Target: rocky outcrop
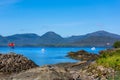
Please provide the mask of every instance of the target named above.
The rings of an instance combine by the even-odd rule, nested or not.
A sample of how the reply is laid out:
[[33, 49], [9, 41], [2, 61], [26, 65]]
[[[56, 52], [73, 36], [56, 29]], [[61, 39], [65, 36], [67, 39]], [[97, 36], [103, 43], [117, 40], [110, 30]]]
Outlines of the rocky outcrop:
[[[18, 74], [11, 75], [5, 79], [5, 76], [3, 79], [0, 77], [1, 79], [0, 80], [108, 80], [109, 78], [113, 80], [114, 80], [114, 75], [115, 73], [113, 69], [111, 68], [106, 68], [102, 66], [97, 66], [95, 62], [92, 63], [86, 66], [82, 67], [79, 67], [85, 63], [83, 63], [79, 64], [79, 66], [77, 63], [66, 63], [68, 64], [64, 63], [64, 64], [51, 65], [40, 67], [35, 68], [27, 70], [28, 71], [22, 72]], [[67, 64], [66, 65], [66, 66], [63, 65]], [[74, 65], [75, 65], [76, 66], [71, 66]], [[76, 65], [74, 64], [76, 64], [78, 65]]]
[[[96, 64], [97, 63], [93, 62], [88, 65], [85, 65], [84, 67], [85, 62], [84, 60], [83, 62], [75, 63], [64, 63], [53, 65], [49, 65], [41, 67], [39, 67], [31, 69], [15, 74], [10, 75], [8, 76], [5, 74], [1, 76], [0, 74], [0, 80], [105, 80], [112, 79], [114, 80], [114, 76], [115, 72], [112, 68], [104, 68], [106, 67], [96, 65]], [[82, 65], [83, 67], [81, 67]]]
[[81, 50], [77, 52], [69, 52], [67, 56], [74, 59], [84, 61], [92, 61], [96, 60], [99, 56], [99, 55], [86, 52], [85, 50]]
[[78, 73], [74, 72], [80, 76], [81, 77], [77, 79], [86, 80], [106, 80], [110, 79], [114, 80], [115, 73], [114, 69], [110, 68], [108, 68], [98, 65], [94, 62], [93, 61], [90, 65], [86, 66], [78, 71]]
[[52, 67], [54, 66], [44, 66], [42, 67], [36, 68], [29, 70], [25, 72], [20, 73], [16, 75], [10, 77], [11, 79], [12, 80], [69, 80], [71, 78], [70, 73], [65, 70], [64, 68], [60, 68], [56, 66]]
[[0, 54], [0, 72], [5, 73], [14, 73], [19, 72], [33, 68], [37, 67], [37, 66], [34, 62], [23, 56], [18, 54], [12, 53], [8, 53], [10, 54]]
[[[115, 80], [115, 73], [114, 69], [110, 68], [107, 67], [107, 68], [97, 64], [94, 60], [99, 56], [94, 55], [97, 56], [93, 59], [92, 60], [88, 58], [89, 59], [85, 59], [88, 57], [93, 57], [90, 54], [85, 51], [78, 51], [76, 56], [81, 55], [83, 57], [86, 57], [84, 60], [84, 58], [82, 58], [82, 61], [75, 63], [61, 63], [54, 65], [50, 65], [39, 67], [33, 62], [32, 61], [27, 59], [28, 58], [21, 56], [23, 55], [13, 54], [0, 54], [0, 80], [106, 80], [110, 79]], [[12, 73], [13, 74], [8, 74], [8, 72]], [[15, 73], [18, 72], [20, 73]], [[74, 54], [76, 54], [75, 52]], [[2, 75], [1, 73], [2, 71]]]

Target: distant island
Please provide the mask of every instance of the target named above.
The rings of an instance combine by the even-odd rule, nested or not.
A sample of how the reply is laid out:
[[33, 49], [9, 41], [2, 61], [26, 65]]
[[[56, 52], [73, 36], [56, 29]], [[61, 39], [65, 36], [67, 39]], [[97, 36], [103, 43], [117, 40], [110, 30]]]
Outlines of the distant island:
[[30, 46], [33, 47], [44, 47], [42, 46], [47, 47], [90, 47], [88, 46], [92, 47], [90, 46], [101, 47], [111, 47], [115, 41], [119, 41], [120, 39], [120, 35], [119, 35], [105, 31], [98, 31], [91, 33], [89, 33], [85, 35], [73, 36], [64, 38], [57, 34], [57, 33], [51, 31], [49, 32], [48, 32], [44, 34], [41, 36], [40, 36], [36, 34], [31, 33], [21, 34], [17, 34], [9, 36], [4, 36], [0, 35], [0, 46], [6, 46], [9, 44], [7, 43], [14, 42], [15, 44], [15, 46], [24, 47]]

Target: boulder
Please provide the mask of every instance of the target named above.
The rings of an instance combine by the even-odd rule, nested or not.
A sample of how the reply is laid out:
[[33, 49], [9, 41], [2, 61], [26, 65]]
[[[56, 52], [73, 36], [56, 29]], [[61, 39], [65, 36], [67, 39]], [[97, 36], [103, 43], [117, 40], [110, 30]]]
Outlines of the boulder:
[[30, 69], [38, 66], [31, 60], [30, 60], [22, 55], [13, 53], [8, 53], [10, 54], [0, 54], [0, 72], [5, 73], [14, 73], [19, 72]]
[[84, 50], [81, 50], [77, 52], [69, 52], [67, 56], [74, 59], [84, 61], [92, 61], [96, 60], [99, 56], [100, 55], [89, 53], [88, 52]]

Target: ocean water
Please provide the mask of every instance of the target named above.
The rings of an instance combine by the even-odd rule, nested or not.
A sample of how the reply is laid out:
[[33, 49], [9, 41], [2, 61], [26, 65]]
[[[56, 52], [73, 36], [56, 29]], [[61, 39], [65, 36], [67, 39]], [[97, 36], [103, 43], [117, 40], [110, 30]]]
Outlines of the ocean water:
[[29, 59], [30, 59], [36, 63], [36, 64], [41, 66], [51, 64], [63, 63], [68, 62], [77, 62], [77, 60], [74, 60], [67, 57], [65, 56], [69, 53], [67, 52], [74, 51], [85, 50], [91, 53], [98, 54], [99, 51], [104, 50], [107, 48], [99, 47], [96, 48], [86, 47], [81, 48], [83, 47], [57, 47], [59, 48], [53, 47], [16, 47], [15, 49], [11, 49], [7, 47], [0, 47], [0, 53], [6, 54], [4, 53], [14, 52], [18, 54], [22, 54], [23, 55]]

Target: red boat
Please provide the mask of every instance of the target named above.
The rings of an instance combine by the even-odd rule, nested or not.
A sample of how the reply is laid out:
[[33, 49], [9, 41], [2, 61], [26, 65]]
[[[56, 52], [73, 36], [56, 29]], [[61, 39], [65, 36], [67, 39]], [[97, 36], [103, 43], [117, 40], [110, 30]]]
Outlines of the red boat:
[[9, 43], [8, 45], [10, 48], [14, 48], [15, 44], [12, 42], [13, 43]]

